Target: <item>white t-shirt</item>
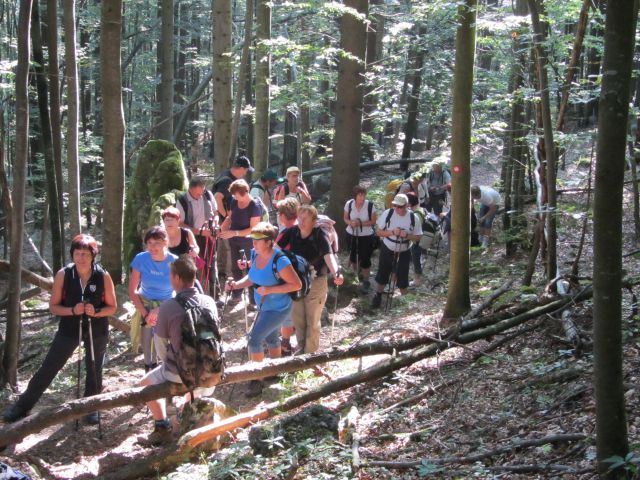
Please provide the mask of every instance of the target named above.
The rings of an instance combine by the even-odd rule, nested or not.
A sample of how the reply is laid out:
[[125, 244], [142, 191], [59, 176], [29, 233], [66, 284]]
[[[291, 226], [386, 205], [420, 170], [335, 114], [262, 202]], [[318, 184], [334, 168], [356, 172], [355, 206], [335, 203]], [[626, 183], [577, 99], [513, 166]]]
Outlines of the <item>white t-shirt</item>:
[[[351, 203], [351, 210], [349, 218], [352, 220], [358, 219], [364, 222], [370, 220], [369, 215], [369, 207], [370, 201], [365, 199], [364, 203], [361, 209], [356, 208], [356, 203], [354, 199], [350, 199], [345, 203], [344, 212], [349, 212], [349, 206]], [[373, 226], [363, 226], [361, 230], [359, 227], [354, 230], [349, 224], [345, 230], [350, 234], [356, 236], [369, 236], [374, 234]], [[372, 217], [375, 212], [375, 207], [372, 203], [371, 211]]]
[[[407, 210], [404, 216], [399, 215], [394, 209], [387, 209], [378, 217], [377, 224], [378, 228], [386, 230], [393, 230], [400, 227], [411, 235], [422, 235], [422, 227], [419, 217], [414, 213]], [[381, 237], [382, 240], [386, 247], [393, 251], [397, 251], [402, 252], [408, 250], [411, 242], [407, 239], [401, 239], [394, 235], [388, 237]], [[390, 211], [393, 211], [388, 226], [385, 224]], [[414, 227], [411, 226], [411, 218], [412, 214], [414, 218]]]
[[487, 207], [491, 207], [492, 206], [501, 204], [502, 199], [500, 195], [497, 191], [490, 187], [484, 186], [480, 186], [481, 196], [479, 202]]

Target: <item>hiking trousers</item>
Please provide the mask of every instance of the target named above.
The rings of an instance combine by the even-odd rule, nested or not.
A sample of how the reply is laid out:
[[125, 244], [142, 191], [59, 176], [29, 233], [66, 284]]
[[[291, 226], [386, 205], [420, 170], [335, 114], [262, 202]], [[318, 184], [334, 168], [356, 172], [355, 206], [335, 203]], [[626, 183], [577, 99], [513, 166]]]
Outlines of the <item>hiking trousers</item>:
[[292, 318], [299, 350], [304, 353], [311, 353], [316, 352], [319, 348], [321, 325], [321, 317], [323, 308], [326, 302], [328, 290], [328, 275], [324, 275], [313, 278], [308, 295], [302, 299], [293, 302], [292, 314]]

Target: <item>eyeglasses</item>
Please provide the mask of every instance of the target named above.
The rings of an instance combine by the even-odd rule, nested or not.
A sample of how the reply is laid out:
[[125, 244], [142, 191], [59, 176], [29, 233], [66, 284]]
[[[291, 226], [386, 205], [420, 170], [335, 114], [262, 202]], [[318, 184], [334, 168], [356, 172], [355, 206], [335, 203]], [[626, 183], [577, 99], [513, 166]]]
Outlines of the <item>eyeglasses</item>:
[[400, 209], [404, 209], [407, 208], [407, 205], [394, 205], [394, 208]]

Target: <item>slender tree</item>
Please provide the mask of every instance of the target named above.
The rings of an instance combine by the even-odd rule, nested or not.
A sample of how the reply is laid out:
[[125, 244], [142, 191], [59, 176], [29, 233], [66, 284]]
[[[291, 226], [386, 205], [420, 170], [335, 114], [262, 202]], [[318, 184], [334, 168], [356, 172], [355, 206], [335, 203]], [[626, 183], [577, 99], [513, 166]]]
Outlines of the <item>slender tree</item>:
[[121, 50], [122, 0], [111, 0], [102, 4], [101, 32], [100, 43], [100, 57], [102, 84], [102, 92], [104, 179], [104, 195], [103, 200], [104, 210], [102, 263], [110, 273], [115, 283], [122, 283], [122, 249], [123, 227], [124, 193], [124, 116], [122, 104], [121, 69]]
[[63, 17], [65, 37], [65, 75], [67, 83], [67, 126], [66, 145], [68, 180], [70, 230], [74, 234], [80, 232], [81, 228], [80, 182], [78, 153], [79, 149], [78, 138], [79, 105], [78, 84], [78, 75], [76, 45], [76, 27], [75, 0], [63, 0]]
[[[339, 60], [338, 69], [337, 95], [331, 183], [331, 194], [328, 207], [331, 217], [337, 220], [339, 225], [343, 226], [343, 208], [346, 201], [350, 197], [352, 188], [359, 182], [359, 168], [361, 148], [361, 136], [366, 46], [366, 17], [368, 13], [368, 0], [345, 0], [345, 6], [353, 9], [341, 16], [341, 47], [344, 51]], [[345, 228], [338, 228], [337, 231], [343, 232]]]
[[[424, 61], [425, 49], [421, 42], [423, 36], [426, 32], [426, 28], [422, 23], [416, 26], [416, 35], [415, 42], [412, 47], [411, 60], [412, 58], [412, 65], [410, 74], [411, 78], [411, 91], [408, 98], [407, 105], [407, 120], [405, 126], [405, 136], [402, 154], [402, 159], [409, 159], [411, 156], [411, 149], [413, 140], [416, 135], [418, 120], [420, 95], [422, 82], [422, 72]], [[401, 165], [401, 169], [406, 171], [408, 167], [408, 163], [404, 162]]]
[[173, 137], [173, 114], [174, 92], [174, 0], [161, 0], [161, 37], [158, 47], [161, 51], [159, 56], [161, 63], [160, 67], [161, 77], [161, 82], [159, 90], [160, 94], [160, 124], [157, 130], [157, 138], [171, 141]]
[[255, 117], [253, 149], [253, 158], [256, 170], [261, 173], [267, 168], [269, 151], [270, 97], [271, 59], [270, 49], [268, 42], [271, 37], [271, 2], [267, 0], [257, 0], [256, 17], [256, 42], [255, 65]]
[[2, 367], [3, 374], [2, 385], [9, 384], [15, 388], [17, 384], [17, 369], [21, 329], [20, 305], [22, 258], [22, 239], [24, 231], [25, 193], [27, 171], [29, 136], [29, 117], [28, 78], [30, 58], [30, 27], [32, 8], [32, 0], [21, 0], [19, 13], [17, 63], [15, 81], [16, 120], [15, 153], [13, 176], [13, 190], [12, 194], [13, 208], [11, 236], [11, 258], [7, 313], [7, 322]]
[[59, 208], [60, 204], [59, 200], [62, 192], [62, 186], [58, 184], [56, 171], [49, 104], [49, 97], [47, 77], [44, 66], [45, 62], [43, 50], [39, 4], [37, 0], [34, 0], [32, 8], [32, 16], [31, 35], [33, 52], [34, 68], [36, 75], [36, 80], [40, 126], [40, 145], [44, 155], [48, 202], [52, 244], [52, 264], [54, 271], [58, 271], [64, 264], [64, 251], [62, 213]]
[[229, 165], [231, 146], [232, 90], [232, 47], [231, 28], [232, 24], [231, 5], [231, 0], [213, 0], [213, 21], [214, 25], [213, 56], [213, 78], [214, 138], [214, 162], [216, 171], [220, 172]]
[[470, 174], [471, 112], [476, 36], [476, 0], [467, 0], [458, 6], [458, 25], [455, 44], [456, 48], [454, 73], [452, 127], [452, 202], [455, 207], [452, 212], [451, 241], [451, 255], [448, 293], [443, 316], [448, 319], [458, 318], [470, 309], [469, 285], [470, 206]]
[[628, 453], [628, 445], [623, 382], [621, 285], [622, 271], [622, 204], [626, 142], [626, 129], [621, 127], [628, 119], [630, 85], [637, 13], [637, 7], [633, 0], [611, 0], [607, 2], [604, 41], [603, 75], [599, 105], [594, 207], [594, 222], [593, 281], [594, 291], [593, 308], [594, 330], [594, 376], [596, 403], [596, 441], [599, 470], [607, 479], [627, 478], [621, 469], [605, 474], [609, 466], [605, 460], [615, 455], [623, 457]]
[[539, 151], [543, 153], [546, 160], [545, 179], [545, 185], [547, 192], [546, 220], [547, 262], [547, 278], [550, 282], [557, 276], [557, 255], [556, 251], [557, 239], [556, 226], [557, 222], [556, 211], [557, 207], [556, 192], [556, 170], [557, 164], [551, 117], [547, 70], [548, 58], [543, 43], [545, 35], [539, 13], [540, 8], [536, 0], [528, 0], [534, 35], [534, 47], [536, 59], [536, 67], [540, 92], [540, 106], [544, 136], [544, 141]]

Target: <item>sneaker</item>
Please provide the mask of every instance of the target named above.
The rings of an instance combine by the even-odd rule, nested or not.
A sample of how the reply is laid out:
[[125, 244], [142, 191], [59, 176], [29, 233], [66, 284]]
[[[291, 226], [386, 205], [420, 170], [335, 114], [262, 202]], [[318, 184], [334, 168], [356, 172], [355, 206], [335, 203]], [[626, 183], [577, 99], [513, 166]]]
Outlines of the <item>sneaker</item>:
[[263, 381], [259, 380], [251, 380], [249, 383], [247, 390], [245, 393], [246, 396], [250, 398], [258, 396], [262, 394], [263, 388], [264, 386]]
[[3, 420], [7, 423], [11, 423], [19, 420], [25, 417], [29, 414], [29, 411], [24, 409], [16, 403], [10, 407], [5, 410], [2, 415]]
[[85, 416], [84, 417], [84, 421], [89, 425], [98, 425], [100, 422], [99, 412], [94, 412]]
[[373, 298], [371, 304], [372, 308], [380, 308], [382, 299], [382, 294], [380, 293], [376, 293]]

